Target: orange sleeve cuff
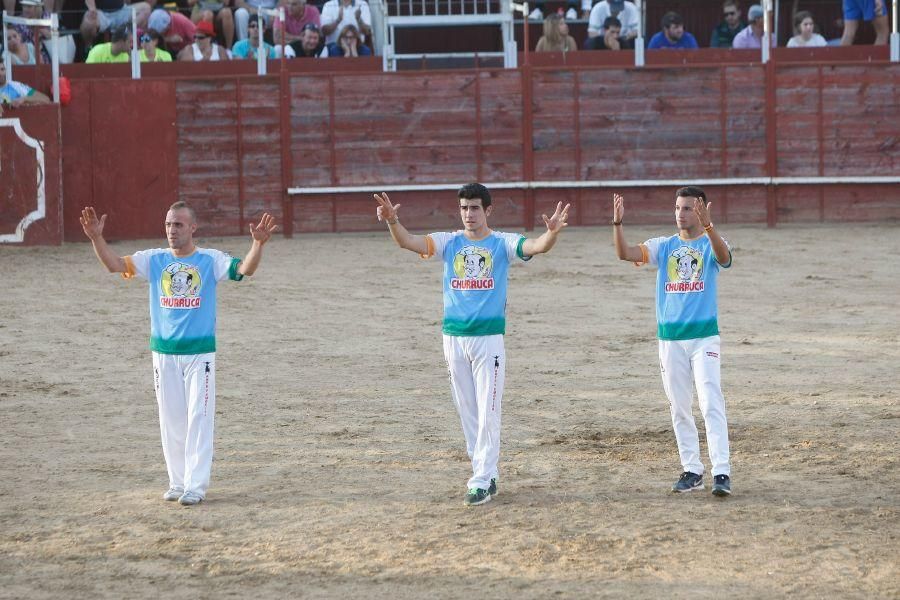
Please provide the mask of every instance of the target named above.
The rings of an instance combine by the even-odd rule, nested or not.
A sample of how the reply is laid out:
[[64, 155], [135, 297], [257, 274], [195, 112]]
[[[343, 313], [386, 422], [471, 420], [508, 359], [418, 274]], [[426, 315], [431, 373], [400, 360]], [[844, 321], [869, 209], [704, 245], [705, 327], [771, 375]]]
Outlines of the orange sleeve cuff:
[[122, 278], [127, 280], [136, 277], [136, 272], [134, 264], [130, 256], [126, 256], [122, 258], [125, 262], [126, 268], [125, 272], [121, 273]]
[[420, 254], [421, 259], [427, 259], [433, 256], [435, 252], [434, 242], [430, 236], [427, 235], [425, 236], [426, 246], [427, 249], [425, 254]]
[[637, 267], [643, 266], [649, 262], [649, 253], [647, 248], [644, 244], [640, 244], [639, 247], [642, 254], [642, 258], [640, 262], [634, 262], [633, 264]]

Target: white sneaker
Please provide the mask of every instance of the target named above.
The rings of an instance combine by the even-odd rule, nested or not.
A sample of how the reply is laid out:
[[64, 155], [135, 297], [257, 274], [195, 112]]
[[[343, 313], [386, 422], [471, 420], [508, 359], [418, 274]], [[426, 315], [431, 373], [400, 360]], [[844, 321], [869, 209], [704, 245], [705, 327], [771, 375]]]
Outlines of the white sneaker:
[[576, 20], [578, 19], [578, 15], [577, 11], [573, 8], [569, 8], [565, 15], [566, 19], [571, 21], [572, 20]]
[[188, 492], [183, 493], [178, 500], [180, 504], [187, 506], [199, 504], [203, 499], [202, 497], [197, 494], [193, 492]]
[[175, 486], [168, 489], [162, 496], [165, 501], [176, 501], [181, 497], [184, 492], [183, 488]]
[[543, 15], [542, 11], [538, 8], [535, 8], [529, 15], [529, 20], [539, 21], [543, 20]]

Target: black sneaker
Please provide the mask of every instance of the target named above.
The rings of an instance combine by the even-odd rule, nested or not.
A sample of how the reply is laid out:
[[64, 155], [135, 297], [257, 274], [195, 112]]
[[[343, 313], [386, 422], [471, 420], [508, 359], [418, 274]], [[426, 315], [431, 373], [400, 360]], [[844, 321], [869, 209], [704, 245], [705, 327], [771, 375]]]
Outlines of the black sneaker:
[[492, 497], [498, 495], [498, 490], [497, 481], [494, 477], [494, 479], [491, 479], [489, 489], [488, 487], [488, 492]]
[[688, 492], [699, 489], [703, 489], [703, 481], [702, 476], [694, 473], [685, 471], [681, 474], [679, 479], [672, 487], [673, 492], [681, 493]]
[[468, 506], [475, 506], [485, 504], [491, 500], [491, 496], [488, 490], [480, 488], [473, 488], [469, 489], [465, 499], [465, 504]]
[[730, 477], [723, 474], [714, 476], [714, 483], [712, 487], [712, 494], [716, 496], [723, 497], [729, 496], [731, 493]]

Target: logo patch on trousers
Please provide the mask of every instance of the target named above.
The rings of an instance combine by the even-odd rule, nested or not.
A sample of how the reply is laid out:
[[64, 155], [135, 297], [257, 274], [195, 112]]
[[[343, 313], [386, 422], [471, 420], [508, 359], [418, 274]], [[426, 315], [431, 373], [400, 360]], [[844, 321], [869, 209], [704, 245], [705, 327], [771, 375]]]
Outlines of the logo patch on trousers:
[[708, 357], [719, 358], [719, 354], [715, 352], [708, 351], [706, 354]]

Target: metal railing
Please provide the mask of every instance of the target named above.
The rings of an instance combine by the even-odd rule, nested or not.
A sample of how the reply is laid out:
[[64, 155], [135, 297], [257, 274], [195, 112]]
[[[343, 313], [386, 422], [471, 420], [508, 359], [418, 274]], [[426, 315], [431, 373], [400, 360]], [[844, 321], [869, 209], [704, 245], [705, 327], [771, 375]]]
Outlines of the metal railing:
[[381, 36], [384, 41], [382, 48], [383, 66], [385, 71], [397, 71], [397, 61], [407, 59], [421, 59], [424, 53], [406, 54], [396, 52], [396, 31], [403, 28], [449, 26], [492, 25], [499, 26], [502, 38], [503, 52], [482, 52], [460, 53], [466, 56], [503, 56], [505, 68], [515, 68], [517, 64], [517, 50], [513, 29], [513, 12], [508, 0], [373, 0], [369, 7], [373, 9], [373, 21], [381, 22]]
[[[4, 59], [8, 80], [13, 80], [13, 68], [11, 56], [8, 51], [7, 24], [16, 24], [34, 27], [50, 27], [51, 39], [52, 94], [54, 103], [59, 103], [59, 36], [58, 15], [54, 13], [47, 19], [33, 19], [8, 15], [4, 10], [2, 14]], [[34, 49], [36, 60], [40, 60], [40, 44], [36, 44]], [[40, 39], [35, 35], [36, 40]]]

